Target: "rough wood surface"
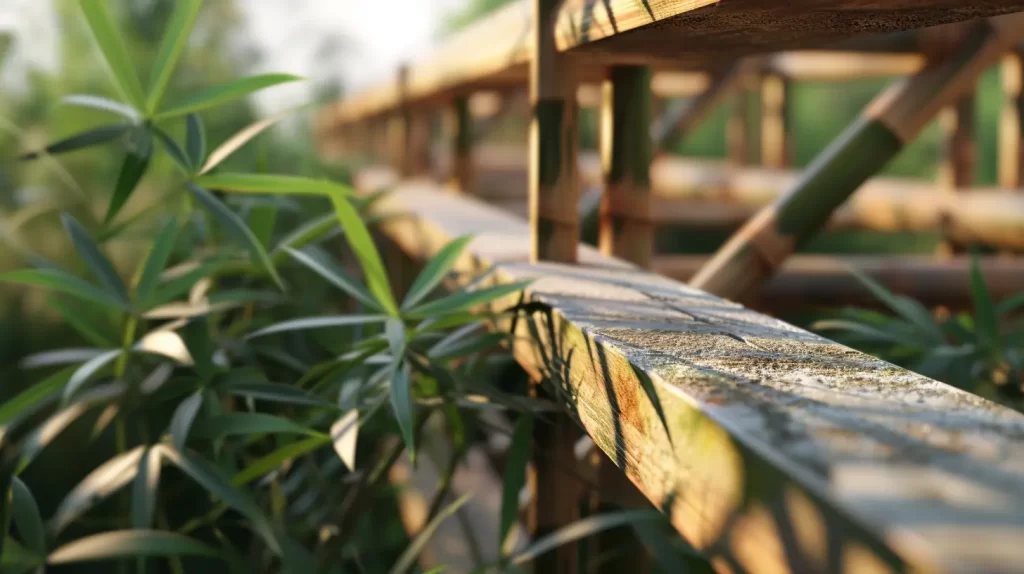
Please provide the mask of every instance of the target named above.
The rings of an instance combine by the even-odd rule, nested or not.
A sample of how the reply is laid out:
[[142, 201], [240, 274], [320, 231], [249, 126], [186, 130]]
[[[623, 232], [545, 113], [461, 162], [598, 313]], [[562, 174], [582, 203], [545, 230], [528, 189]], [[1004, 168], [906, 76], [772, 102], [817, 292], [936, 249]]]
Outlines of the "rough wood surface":
[[[663, 277], [640, 270], [580, 246], [580, 265], [530, 264], [528, 224], [472, 198], [448, 194], [430, 182], [410, 182], [397, 186], [378, 208], [413, 216], [389, 220], [383, 231], [414, 257], [427, 257], [456, 235], [476, 234], [459, 268], [469, 272], [496, 267], [496, 281], [535, 279], [527, 297], [552, 309], [518, 325], [525, 336], [516, 347], [516, 358], [530, 371], [556, 377], [571, 391], [569, 406], [594, 440], [656, 506], [665, 510], [684, 537], [711, 554], [719, 567], [752, 572], [816, 571], [889, 572], [911, 567], [939, 571], [1016, 571], [1024, 556], [1024, 416]], [[668, 426], [664, 426], [643, 386], [654, 390]]]

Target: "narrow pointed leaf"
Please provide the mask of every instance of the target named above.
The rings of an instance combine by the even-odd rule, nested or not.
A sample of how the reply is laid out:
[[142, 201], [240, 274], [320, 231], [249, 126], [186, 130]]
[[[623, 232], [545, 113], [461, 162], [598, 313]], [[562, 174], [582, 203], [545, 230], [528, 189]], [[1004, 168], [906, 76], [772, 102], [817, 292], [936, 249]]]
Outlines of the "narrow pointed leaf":
[[152, 528], [153, 522], [153, 517], [157, 499], [161, 468], [160, 449], [147, 448], [138, 462], [138, 466], [132, 489], [132, 504], [131, 511], [133, 528], [140, 529]]
[[530, 456], [534, 421], [532, 414], [523, 414], [517, 420], [505, 463], [499, 533], [499, 548], [503, 548], [508, 535], [519, 515], [519, 496], [525, 482], [527, 466]]
[[275, 333], [304, 330], [359, 325], [383, 322], [388, 318], [384, 315], [342, 315], [340, 316], [314, 317], [302, 318], [281, 322], [259, 330], [246, 337], [250, 339]]
[[402, 309], [409, 309], [418, 303], [436, 287], [461, 256], [472, 239], [470, 236], [462, 236], [450, 242], [436, 255], [430, 260], [416, 278], [409, 290], [402, 304]]
[[205, 174], [209, 172], [243, 146], [261, 133], [298, 109], [294, 108], [279, 113], [267, 118], [257, 121], [242, 129], [212, 151], [200, 170], [199, 174]]
[[934, 318], [922, 304], [915, 300], [894, 294], [873, 279], [855, 269], [850, 270], [861, 284], [871, 292], [873, 296], [905, 320], [914, 325], [920, 330], [920, 335], [924, 336], [934, 343], [940, 343], [944, 340], [942, 333]]
[[415, 457], [414, 428], [414, 406], [412, 398], [409, 364], [403, 363], [393, 367], [390, 388], [390, 395], [391, 405], [404, 441], [411, 454]]
[[252, 232], [238, 216], [207, 190], [190, 183], [187, 188], [243, 246], [248, 249], [252, 257], [270, 276], [276, 285], [283, 291], [284, 286], [278, 273], [262, 245]]
[[661, 519], [661, 515], [654, 511], [642, 510], [632, 510], [593, 516], [579, 520], [554, 532], [536, 540], [525, 549], [514, 555], [511, 559], [511, 563], [515, 565], [522, 565], [558, 547], [593, 535], [602, 531], [642, 521], [652, 521]]
[[301, 80], [302, 78], [286, 74], [264, 74], [240, 79], [224, 84], [203, 89], [181, 102], [176, 103], [169, 109], [160, 112], [154, 117], [158, 119], [166, 119], [181, 116], [219, 105], [243, 97], [260, 90], [280, 84]]
[[399, 311], [381, 258], [368, 229], [350, 202], [344, 197], [335, 195], [331, 197], [335, 210], [344, 231], [348, 243], [356, 257], [362, 269], [368, 288], [386, 312], [392, 315], [397, 315]]
[[177, 220], [173, 216], [162, 225], [155, 238], [145, 261], [136, 290], [136, 296], [139, 301], [147, 301], [150, 297], [158, 282], [160, 275], [165, 268], [173, 250], [178, 231]]
[[23, 574], [39, 567], [45, 563], [45, 556], [36, 554], [26, 549], [16, 540], [8, 536], [3, 540], [3, 553], [0, 559], [0, 568], [5, 574], [9, 572], [12, 574]]
[[96, 313], [85, 313], [80, 305], [75, 307], [56, 297], [50, 297], [47, 301], [48, 305], [60, 315], [62, 320], [70, 326], [88, 342], [98, 347], [105, 348], [113, 347], [117, 344], [115, 337], [106, 326], [99, 321]]
[[177, 0], [153, 64], [146, 102], [146, 111], [151, 114], [157, 111], [177, 63], [184, 48], [197, 16], [203, 4], [202, 0]]
[[122, 103], [99, 96], [87, 94], [74, 94], [63, 98], [62, 102], [66, 104], [80, 106], [100, 110], [119, 115], [127, 119], [133, 123], [139, 123], [142, 118], [138, 111], [131, 107]]
[[998, 323], [998, 318], [995, 307], [992, 301], [991, 295], [980, 267], [980, 262], [978, 254], [972, 252], [970, 262], [970, 285], [972, 302], [974, 306], [976, 327], [978, 332], [988, 344], [998, 346], [1000, 342]]
[[212, 440], [218, 440], [229, 436], [263, 434], [299, 434], [313, 436], [323, 436], [323, 434], [285, 418], [262, 413], [232, 413], [202, 420], [194, 425], [193, 435]]
[[273, 471], [289, 460], [314, 452], [330, 443], [331, 439], [327, 436], [313, 436], [308, 438], [283, 446], [253, 462], [233, 477], [232, 482], [234, 486], [243, 486]]
[[50, 530], [54, 535], [58, 534], [87, 511], [135, 479], [139, 468], [139, 463], [146, 449], [143, 445], [126, 452], [115, 456], [96, 468], [84, 478], [63, 498], [50, 521]]
[[277, 263], [281, 257], [287, 256], [287, 248], [298, 250], [329, 235], [338, 225], [337, 218], [332, 214], [327, 214], [308, 222], [295, 230], [279, 241], [272, 251], [271, 258]]
[[202, 390], [198, 390], [180, 403], [173, 413], [169, 428], [173, 445], [180, 450], [184, 449], [193, 424], [204, 400]]
[[139, 149], [139, 153], [131, 152], [126, 153], [119, 176], [104, 219], [104, 224], [108, 224], [114, 219], [131, 195], [148, 168], [152, 151], [152, 145]]
[[160, 283], [153, 291], [149, 299], [143, 302], [143, 307], [147, 310], [170, 301], [189, 292], [195, 285], [200, 280], [215, 273], [223, 264], [217, 260], [211, 263], [205, 263], [187, 272]]
[[359, 427], [359, 413], [355, 408], [343, 414], [331, 427], [330, 432], [335, 452], [349, 471], [356, 471], [355, 461]]
[[467, 493], [440, 511], [417, 535], [391, 568], [390, 574], [406, 574], [413, 566], [426, 545], [442, 523], [456, 512], [471, 498], [472, 493]]
[[75, 371], [64, 388], [63, 397], [65, 402], [75, 395], [80, 388], [84, 386], [92, 376], [118, 357], [122, 354], [121, 349], [113, 349], [95, 357], [82, 365]]
[[191, 174], [195, 168], [185, 151], [181, 147], [171, 136], [161, 129], [153, 127], [153, 132], [167, 153], [185, 174]]
[[489, 303], [499, 298], [522, 291], [529, 285], [532, 281], [524, 281], [471, 291], [464, 291], [452, 294], [420, 305], [408, 311], [407, 316], [414, 318], [421, 318], [439, 315], [461, 312], [483, 304]]
[[252, 528], [264, 541], [272, 551], [279, 555], [281, 554], [281, 545], [268, 519], [253, 499], [246, 493], [237, 489], [215, 468], [202, 458], [187, 451], [180, 451], [164, 446], [163, 456], [187, 474], [211, 494], [219, 498], [247, 518], [251, 523]]
[[189, 159], [194, 170], [200, 169], [205, 158], [206, 152], [206, 132], [200, 116], [194, 113], [186, 116], [186, 151]]
[[310, 406], [332, 407], [333, 404], [318, 397], [309, 394], [299, 388], [292, 385], [266, 382], [250, 381], [252, 382], [240, 381], [219, 386], [218, 389], [222, 392], [237, 396], [250, 397], [254, 399], [277, 403]]
[[253, 233], [264, 247], [269, 249], [270, 247], [275, 224], [277, 219], [278, 209], [277, 205], [258, 204], [250, 207], [248, 214], [248, 224]]
[[197, 556], [220, 557], [219, 551], [184, 535], [165, 531], [147, 530], [118, 530], [84, 537], [60, 547], [48, 556], [47, 564], [54, 565], [102, 560], [110, 560], [134, 557], [170, 557]]
[[137, 75], [132, 65], [129, 53], [118, 30], [118, 25], [109, 10], [107, 0], [81, 0], [82, 10], [91, 32], [101, 51], [118, 89], [126, 100], [138, 109], [143, 109], [144, 98], [142, 88]]
[[232, 192], [271, 194], [287, 194], [331, 196], [336, 194], [343, 195], [351, 195], [352, 191], [348, 186], [330, 181], [299, 176], [255, 173], [218, 173], [200, 176], [196, 180], [196, 184], [209, 189]]
[[68, 137], [50, 144], [41, 151], [25, 153], [18, 158], [22, 160], [28, 160], [35, 159], [45, 154], [55, 155], [109, 142], [118, 139], [132, 127], [126, 124], [119, 124], [97, 127]]
[[285, 251], [295, 259], [350, 295], [362, 303], [373, 309], [384, 311], [384, 306], [373, 297], [369, 292], [346, 273], [327, 255], [310, 248], [300, 251], [285, 247]]
[[15, 396], [0, 404], [0, 425], [7, 425], [21, 415], [32, 412], [35, 407], [45, 402], [59, 392], [67, 383], [78, 367], [68, 367], [52, 375], [45, 379], [30, 386]]
[[127, 311], [127, 304], [110, 293], [76, 277], [65, 271], [54, 268], [43, 268], [41, 269], [24, 269], [0, 274], [0, 282], [6, 282], [48, 288], [88, 302], [97, 304], [118, 311]]
[[14, 475], [11, 479], [13, 521], [18, 530], [20, 537], [28, 549], [40, 555], [45, 554], [46, 546], [46, 535], [38, 505], [34, 497], [29, 489], [20, 478]]
[[127, 306], [129, 302], [127, 290], [119, 275], [111, 263], [101, 252], [99, 248], [79, 222], [66, 213], [61, 215], [63, 224], [74, 245], [76, 250], [94, 275], [100, 282], [111, 296]]
[[181, 336], [193, 361], [195, 370], [201, 382], [206, 383], [213, 379], [216, 369], [213, 360], [213, 356], [217, 349], [210, 334], [209, 322], [205, 316], [200, 316], [192, 319], [180, 330]]

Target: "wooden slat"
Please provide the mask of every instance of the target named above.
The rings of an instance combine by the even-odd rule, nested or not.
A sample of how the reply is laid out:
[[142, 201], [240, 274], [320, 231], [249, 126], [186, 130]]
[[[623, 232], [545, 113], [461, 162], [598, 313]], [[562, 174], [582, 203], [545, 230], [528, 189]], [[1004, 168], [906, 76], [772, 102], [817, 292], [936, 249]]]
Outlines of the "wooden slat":
[[[378, 208], [411, 216], [389, 220], [382, 230], [404, 250], [418, 258], [431, 256], [454, 237], [469, 233], [476, 236], [456, 268], [473, 273], [493, 267], [496, 282], [534, 279], [527, 298], [551, 309], [520, 321], [515, 356], [528, 371], [566, 385], [573, 411], [594, 440], [657, 507], [666, 509], [677, 529], [725, 570], [755, 572], [812, 571], [891, 572], [909, 567], [939, 571], [1015, 571], [1024, 558], [1024, 416], [1015, 412], [665, 278], [580, 246], [580, 265], [529, 264], [529, 226], [524, 222], [470, 197], [451, 195], [430, 182], [409, 182], [395, 187]], [[664, 427], [643, 385], [655, 392], [668, 426]], [[519, 300], [511, 295], [501, 306]]]

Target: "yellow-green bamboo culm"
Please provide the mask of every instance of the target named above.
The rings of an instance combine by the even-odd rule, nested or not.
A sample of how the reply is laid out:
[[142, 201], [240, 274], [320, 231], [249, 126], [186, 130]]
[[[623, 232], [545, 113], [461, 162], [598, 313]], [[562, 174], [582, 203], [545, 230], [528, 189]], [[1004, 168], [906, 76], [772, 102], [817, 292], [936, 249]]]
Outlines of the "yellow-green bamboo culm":
[[877, 172], [920, 132], [923, 127], [944, 107], [954, 102], [970, 89], [984, 70], [999, 60], [1005, 51], [1024, 36], [1024, 15], [1019, 13], [981, 21], [963, 41], [953, 55], [892, 86], [872, 102], [858, 120], [846, 130], [808, 166], [802, 176], [780, 200], [763, 209], [732, 237], [693, 278], [691, 285], [729, 299], [741, 301], [755, 293], [763, 282], [772, 275], [785, 259], [827, 222], [830, 216], [864, 181]]
[[649, 266], [652, 253], [653, 233], [650, 212], [650, 184], [651, 142], [649, 131], [651, 111], [650, 68], [643, 66], [612, 66], [602, 89], [601, 148], [604, 177], [604, 188], [600, 208], [599, 246], [602, 252], [631, 262], [643, 267]]

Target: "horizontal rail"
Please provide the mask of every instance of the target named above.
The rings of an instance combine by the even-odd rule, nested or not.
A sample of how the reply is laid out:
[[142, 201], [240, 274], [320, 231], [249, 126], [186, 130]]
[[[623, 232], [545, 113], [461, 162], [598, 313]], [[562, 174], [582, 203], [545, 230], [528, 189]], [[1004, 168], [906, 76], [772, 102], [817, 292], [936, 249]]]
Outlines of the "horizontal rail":
[[[426, 180], [399, 183], [376, 206], [383, 212], [406, 215], [385, 220], [381, 230], [410, 256], [426, 259], [453, 238], [466, 234], [475, 236], [456, 269], [474, 274], [490, 268], [494, 282], [534, 279], [525, 296], [541, 311], [517, 323], [516, 358], [527, 371], [561, 385], [566, 405], [593, 439], [690, 542], [707, 553], [720, 568], [748, 572], [813, 571], [885, 572], [915, 569], [955, 571], [1014, 571], [1024, 562], [1024, 416], [970, 394], [907, 371], [734, 304], [579, 246], [579, 264], [528, 263], [529, 229], [526, 222], [473, 198], [454, 194]], [[360, 177], [361, 186], [388, 180], [385, 172]]]
[[[580, 54], [576, 62], [581, 80], [602, 78], [605, 66], [614, 63], [634, 63], [674, 68], [704, 68], [713, 62], [726, 63], [741, 55], [798, 48], [819, 47], [858, 35], [898, 31], [1002, 14], [1022, 10], [1018, 0], [893, 0], [864, 2], [860, 0], [794, 0], [787, 2], [763, 2], [759, 0], [654, 0], [646, 2], [631, 0], [566, 0], [562, 5], [555, 28], [556, 48]], [[533, 35], [529, 0], [518, 0], [446, 40], [438, 48], [409, 67], [404, 90], [394, 80], [344, 100], [330, 110], [322, 123], [341, 124], [365, 119], [409, 103], [446, 99], [481, 89], [525, 85]]]

